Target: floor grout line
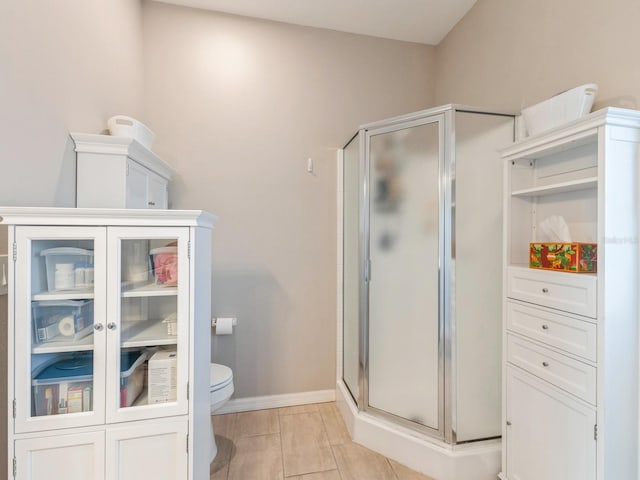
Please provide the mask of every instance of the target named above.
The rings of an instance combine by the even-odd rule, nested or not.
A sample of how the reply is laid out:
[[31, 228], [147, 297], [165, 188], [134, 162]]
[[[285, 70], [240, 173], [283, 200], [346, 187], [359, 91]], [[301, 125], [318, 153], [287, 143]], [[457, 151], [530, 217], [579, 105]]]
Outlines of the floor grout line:
[[342, 477], [333, 446], [329, 438], [329, 434], [327, 428], [324, 416], [319, 408], [319, 412], [326, 438], [330, 448], [331, 454], [333, 458], [336, 469], [337, 470], [340, 477], [342, 478]]
[[[328, 426], [329, 420], [333, 420], [333, 414], [332, 410], [324, 410], [318, 407], [317, 410], [305, 411], [294, 413], [281, 413], [279, 409], [276, 413], [277, 417], [277, 432], [262, 433], [238, 436], [238, 431], [239, 419], [242, 412], [227, 414], [231, 416], [230, 422], [231, 426], [229, 433], [233, 447], [238, 440], [245, 438], [266, 437], [278, 434], [278, 443], [280, 451], [280, 455], [281, 477], [275, 477], [284, 480], [292, 480], [296, 478], [303, 478], [307, 476], [320, 474], [324, 472], [334, 478], [336, 477], [341, 480], [347, 478], [341, 468], [337, 460], [338, 454], [338, 449], [348, 444], [342, 443], [332, 444], [330, 439]], [[322, 430], [328, 445], [333, 462], [335, 467], [325, 470], [316, 470], [308, 472], [286, 475], [285, 468], [282, 423], [283, 418], [298, 415], [311, 415], [318, 414], [321, 420]], [[364, 447], [362, 448], [382, 457], [391, 473], [388, 478], [391, 480], [399, 480], [404, 477], [394, 466], [391, 459], [381, 454], [369, 450]], [[229, 455], [228, 461], [225, 474], [219, 475], [219, 478], [226, 480], [231, 480], [231, 465], [234, 455]], [[349, 470], [349, 463], [342, 465]], [[262, 411], [274, 410], [276, 409], [265, 409]], [[311, 404], [319, 407], [320, 404]], [[243, 480], [253, 480], [251, 479], [240, 479]], [[332, 402], [322, 402], [330, 404]], [[338, 439], [342, 440], [342, 436]], [[277, 463], [271, 465], [277, 465]]]
[[342, 477], [331, 442], [329, 438], [329, 435], [324, 417], [320, 408], [318, 408], [317, 412], [319, 414], [326, 440], [327, 440], [327, 444], [331, 453], [335, 467], [335, 470], [337, 470], [340, 477]]
[[396, 480], [399, 480], [399, 478], [398, 474], [393, 466], [390, 461], [388, 457], [385, 457], [386, 462], [391, 470]]
[[285, 470], [284, 461], [284, 453], [282, 437], [282, 428], [280, 411], [279, 410], [277, 411], [278, 421], [279, 439], [280, 447], [281, 459], [282, 473], [282, 477], [284, 480], [286, 474]]

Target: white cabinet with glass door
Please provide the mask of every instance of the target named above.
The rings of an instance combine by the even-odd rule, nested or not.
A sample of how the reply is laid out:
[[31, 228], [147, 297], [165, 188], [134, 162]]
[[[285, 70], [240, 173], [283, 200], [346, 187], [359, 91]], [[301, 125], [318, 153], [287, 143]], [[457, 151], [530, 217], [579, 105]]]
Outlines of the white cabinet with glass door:
[[[205, 396], [209, 379], [204, 368], [196, 367], [195, 357], [208, 366], [210, 349], [210, 238], [213, 216], [200, 212], [172, 211], [149, 212], [67, 209], [7, 209], [0, 214], [9, 226], [9, 243], [13, 243], [15, 262], [11, 270], [10, 313], [9, 365], [14, 364], [8, 384], [15, 414], [9, 429], [9, 458], [14, 458], [16, 478], [34, 480], [45, 479], [34, 472], [51, 470], [45, 465], [67, 455], [94, 455], [83, 468], [103, 468], [104, 479], [128, 479], [130, 471], [157, 471], [159, 456], [167, 465], [153, 478], [170, 479], [195, 478], [209, 468], [204, 457], [187, 446], [196, 439], [207, 438], [208, 403]], [[122, 455], [134, 443], [139, 456]]]

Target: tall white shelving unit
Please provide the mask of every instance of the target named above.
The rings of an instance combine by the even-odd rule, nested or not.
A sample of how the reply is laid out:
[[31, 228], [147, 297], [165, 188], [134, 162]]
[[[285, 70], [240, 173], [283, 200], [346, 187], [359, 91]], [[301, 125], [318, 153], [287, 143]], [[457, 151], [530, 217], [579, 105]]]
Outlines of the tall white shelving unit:
[[[501, 152], [505, 165], [504, 349], [503, 454], [501, 479], [509, 480], [601, 480], [638, 478], [638, 220], [640, 145], [640, 112], [607, 107], [572, 123], [520, 141]], [[529, 241], [550, 241], [539, 228], [540, 222], [552, 215], [562, 215], [569, 225], [573, 242], [598, 242], [597, 274], [581, 274], [529, 269]]]
[[[214, 217], [202, 211], [8, 208], [0, 210], [0, 223], [8, 226], [8, 244], [10, 253], [7, 352], [7, 446], [8, 462], [7, 477], [19, 480], [129, 480], [133, 479], [176, 480], [209, 478], [209, 388], [211, 256], [211, 235]], [[167, 371], [154, 359], [166, 356]]]

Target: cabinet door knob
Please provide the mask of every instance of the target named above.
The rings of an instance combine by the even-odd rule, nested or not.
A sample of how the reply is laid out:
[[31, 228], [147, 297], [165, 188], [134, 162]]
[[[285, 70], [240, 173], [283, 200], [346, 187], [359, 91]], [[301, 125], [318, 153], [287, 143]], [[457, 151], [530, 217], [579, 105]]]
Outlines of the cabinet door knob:
[[102, 331], [104, 327], [103, 324], [99, 323], [95, 324], [94, 325], [94, 330], [98, 331]]
[[512, 424], [510, 421], [506, 421], [506, 425], [509, 426], [513, 425]]
[[549, 292], [548, 288], [544, 287], [546, 288], [542, 288], [542, 292], [544, 293], [548, 293]]
[[543, 367], [548, 367], [549, 365], [549, 363], [545, 361], [542, 362]]
[[151, 201], [149, 201], [148, 204], [150, 206], [155, 206], [155, 202]]
[[115, 322], [111, 322], [107, 324], [107, 328], [110, 330], [115, 330], [117, 326]]
[[543, 330], [548, 330], [549, 328], [550, 327], [546, 324], [543, 324], [542, 327]]

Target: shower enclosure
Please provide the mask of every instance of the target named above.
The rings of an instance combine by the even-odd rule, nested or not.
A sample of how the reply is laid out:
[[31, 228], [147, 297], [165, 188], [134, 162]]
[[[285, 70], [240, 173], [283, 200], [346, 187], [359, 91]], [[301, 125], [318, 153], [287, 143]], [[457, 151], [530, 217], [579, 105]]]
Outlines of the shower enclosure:
[[501, 407], [502, 189], [503, 167], [496, 150], [512, 143], [514, 136], [514, 115], [487, 112], [479, 109], [451, 105], [364, 125], [344, 148], [342, 167], [343, 266], [342, 379], [358, 409], [453, 444], [498, 437], [501, 433]]

